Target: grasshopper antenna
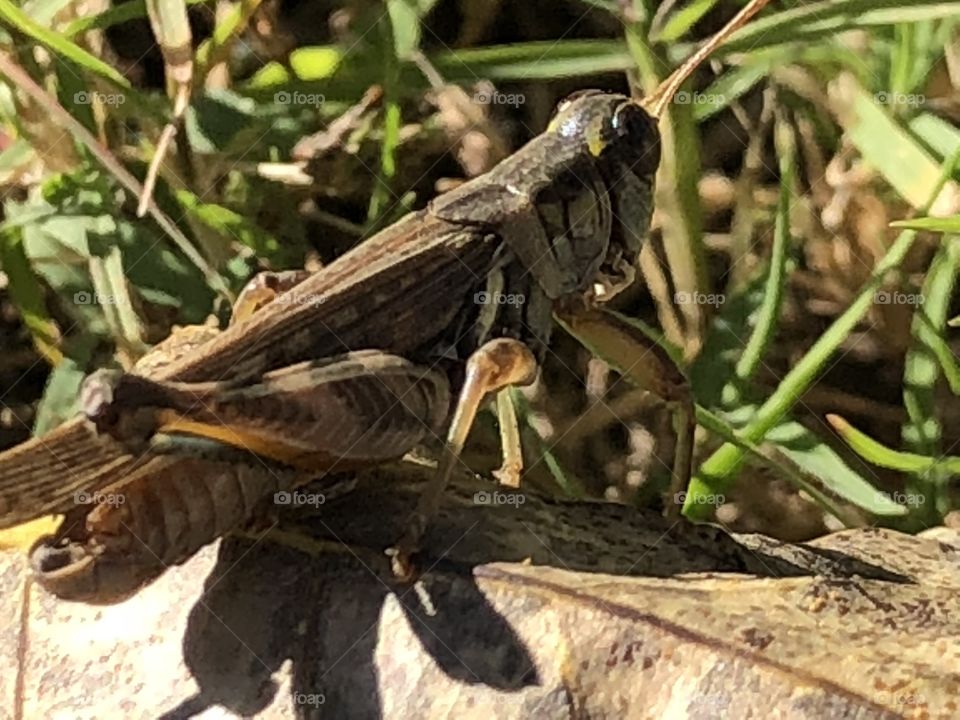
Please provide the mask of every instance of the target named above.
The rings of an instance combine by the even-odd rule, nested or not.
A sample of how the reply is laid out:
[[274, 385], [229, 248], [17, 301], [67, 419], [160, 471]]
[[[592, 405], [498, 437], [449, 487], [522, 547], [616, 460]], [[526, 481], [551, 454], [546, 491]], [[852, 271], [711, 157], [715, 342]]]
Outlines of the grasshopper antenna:
[[755, 15], [766, 6], [769, 0], [750, 0], [725, 26], [708, 40], [691, 56], [665, 80], [661, 83], [654, 93], [640, 101], [641, 106], [653, 117], [659, 119], [663, 111], [680, 86], [696, 68], [734, 33], [744, 25]]

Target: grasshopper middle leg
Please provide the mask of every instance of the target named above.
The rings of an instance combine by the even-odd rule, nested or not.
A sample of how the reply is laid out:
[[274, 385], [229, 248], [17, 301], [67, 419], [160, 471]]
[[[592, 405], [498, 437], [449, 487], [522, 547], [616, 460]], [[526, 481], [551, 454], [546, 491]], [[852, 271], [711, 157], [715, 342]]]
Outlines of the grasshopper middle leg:
[[531, 384], [536, 377], [537, 363], [533, 353], [521, 342], [505, 338], [499, 338], [482, 345], [468, 360], [465, 378], [436, 473], [429, 485], [425, 488], [409, 521], [405, 535], [388, 553], [393, 559], [393, 571], [399, 578], [410, 579], [413, 575], [411, 557], [419, 548], [429, 523], [438, 510], [441, 499], [460, 456], [480, 405], [489, 393], [504, 390], [510, 386]]

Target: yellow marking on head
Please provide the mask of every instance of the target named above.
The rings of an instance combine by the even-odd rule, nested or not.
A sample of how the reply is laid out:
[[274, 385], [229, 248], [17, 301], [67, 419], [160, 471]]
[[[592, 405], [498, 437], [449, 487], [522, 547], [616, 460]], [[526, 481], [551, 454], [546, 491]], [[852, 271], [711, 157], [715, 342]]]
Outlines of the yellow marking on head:
[[606, 148], [608, 144], [604, 139], [598, 127], [596, 132], [594, 132], [592, 127], [588, 137], [587, 147], [590, 153], [593, 157], [599, 157]]

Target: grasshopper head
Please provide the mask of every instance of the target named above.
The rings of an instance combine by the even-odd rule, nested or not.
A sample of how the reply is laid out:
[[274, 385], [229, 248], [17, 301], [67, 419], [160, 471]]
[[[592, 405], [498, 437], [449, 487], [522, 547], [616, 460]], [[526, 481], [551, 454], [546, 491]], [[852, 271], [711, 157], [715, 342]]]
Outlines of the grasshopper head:
[[648, 231], [653, 208], [654, 180], [660, 160], [660, 136], [656, 121], [637, 102], [622, 94], [589, 90], [576, 93], [560, 103], [548, 130], [581, 145], [584, 156], [592, 158], [602, 177], [608, 191], [614, 216], [612, 233], [606, 257], [595, 283], [597, 299], [608, 299], [632, 282], [642, 242]]

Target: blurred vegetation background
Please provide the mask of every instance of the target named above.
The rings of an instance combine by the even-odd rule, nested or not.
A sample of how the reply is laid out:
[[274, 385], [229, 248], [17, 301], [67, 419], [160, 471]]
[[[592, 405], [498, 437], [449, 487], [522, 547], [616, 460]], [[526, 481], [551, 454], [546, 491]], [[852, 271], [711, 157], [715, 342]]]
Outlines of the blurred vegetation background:
[[[744, 4], [722, 0], [348, 0], [0, 1], [0, 184], [0, 448], [52, 427], [74, 413], [78, 384], [93, 367], [130, 365], [176, 325], [226, 322], [232, 297], [258, 270], [324, 266], [379, 229], [469, 177], [482, 173], [545, 127], [558, 100], [581, 87], [647, 93]], [[674, 435], [665, 407], [560, 331], [537, 386], [518, 394], [530, 484], [655, 507], [682, 501], [689, 516], [789, 539], [805, 539], [839, 526], [883, 523], [914, 531], [956, 518], [960, 453], [955, 284], [960, 234], [960, 3], [916, 0], [822, 0], [803, 3], [774, 1], [697, 72], [675, 98], [661, 124], [664, 146], [653, 231], [641, 264], [645, 281], [616, 300], [617, 311], [657, 328], [685, 359], [699, 408], [698, 473], [686, 498], [665, 498]], [[497, 430], [491, 413], [471, 439], [469, 462], [484, 472], [498, 465]]]

